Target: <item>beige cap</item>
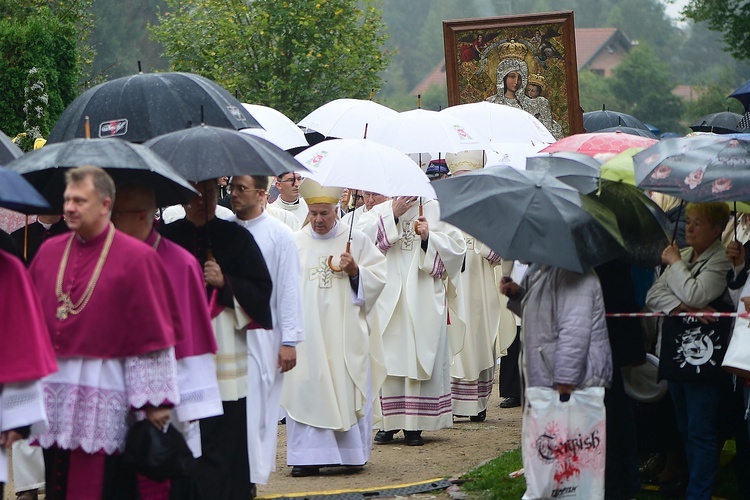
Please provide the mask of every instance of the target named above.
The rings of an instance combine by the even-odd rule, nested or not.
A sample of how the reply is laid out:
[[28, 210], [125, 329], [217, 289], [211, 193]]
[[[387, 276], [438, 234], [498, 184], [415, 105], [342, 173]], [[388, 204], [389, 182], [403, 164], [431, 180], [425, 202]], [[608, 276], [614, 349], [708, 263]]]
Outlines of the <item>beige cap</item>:
[[305, 178], [300, 185], [300, 196], [305, 199], [305, 200], [308, 205], [317, 204], [329, 204], [334, 205], [338, 203], [344, 188], [336, 187], [323, 187], [317, 182], [310, 178]]
[[448, 167], [451, 173], [464, 170], [477, 170], [483, 168], [486, 160], [483, 150], [469, 150], [456, 153], [446, 153], [445, 159]]

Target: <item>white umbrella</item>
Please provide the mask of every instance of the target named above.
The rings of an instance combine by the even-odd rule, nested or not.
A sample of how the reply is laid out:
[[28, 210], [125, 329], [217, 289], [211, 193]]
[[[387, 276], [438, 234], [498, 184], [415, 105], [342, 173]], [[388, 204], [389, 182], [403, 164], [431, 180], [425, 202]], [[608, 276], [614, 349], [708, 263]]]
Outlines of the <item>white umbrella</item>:
[[508, 106], [483, 101], [481, 102], [457, 105], [446, 108], [440, 112], [462, 119], [480, 134], [492, 143], [524, 143], [537, 145], [554, 143], [555, 139], [548, 130], [539, 120], [529, 113], [523, 110]]
[[318, 132], [327, 137], [331, 137], [351, 139], [364, 139], [366, 126], [380, 118], [397, 114], [397, 112], [387, 107], [369, 100], [343, 98], [334, 100], [319, 107], [300, 121], [298, 125]]
[[297, 160], [310, 170], [303, 174], [324, 186], [335, 186], [374, 192], [387, 196], [416, 196], [435, 199], [435, 192], [428, 178], [415, 162], [406, 155], [394, 149], [377, 143], [369, 139], [334, 139], [319, 143], [294, 156]]
[[464, 120], [449, 114], [421, 109], [418, 109], [399, 113], [394, 116], [382, 118], [370, 124], [368, 131], [368, 138], [394, 148], [405, 153], [422, 153], [434, 151], [455, 153], [460, 151], [485, 149], [489, 147], [486, 139]]
[[286, 150], [299, 147], [307, 147], [308, 143], [302, 130], [290, 119], [282, 113], [272, 108], [265, 106], [253, 104], [242, 103], [243, 107], [252, 114], [252, 115], [263, 128], [242, 129], [241, 132], [256, 136], [265, 139], [281, 149]]
[[526, 159], [532, 156], [536, 156], [540, 150], [547, 146], [542, 143], [536, 145], [521, 143], [498, 143], [492, 142], [492, 150], [486, 150], [486, 166], [499, 165], [508, 165], [520, 170], [526, 170]]

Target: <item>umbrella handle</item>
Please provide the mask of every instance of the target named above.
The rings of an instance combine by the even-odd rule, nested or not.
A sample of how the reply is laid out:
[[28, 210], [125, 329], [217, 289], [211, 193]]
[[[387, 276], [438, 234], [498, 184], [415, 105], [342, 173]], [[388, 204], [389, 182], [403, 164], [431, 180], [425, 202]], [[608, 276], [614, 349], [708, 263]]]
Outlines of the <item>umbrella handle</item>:
[[[327, 262], [328, 267], [333, 271], [336, 272], [341, 272], [343, 268], [336, 266], [335, 267], [332, 263], [333, 256], [329, 256]], [[350, 250], [351, 244], [349, 240], [346, 245], [345, 252], [346, 253], [350, 253]]]
[[[414, 232], [418, 235], [420, 235], [420, 233], [418, 229], [418, 221], [415, 221], [414, 224]], [[423, 205], [421, 204], [421, 200], [420, 198], [419, 213], [418, 211], [419, 217], [422, 217], [423, 215]]]

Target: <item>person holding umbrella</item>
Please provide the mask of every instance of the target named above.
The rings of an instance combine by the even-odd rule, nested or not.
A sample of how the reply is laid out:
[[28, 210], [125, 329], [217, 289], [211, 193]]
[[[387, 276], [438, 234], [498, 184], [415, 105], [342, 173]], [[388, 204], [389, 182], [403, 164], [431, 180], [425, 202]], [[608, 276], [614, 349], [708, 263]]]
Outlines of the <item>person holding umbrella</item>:
[[142, 243], [116, 230], [109, 220], [116, 190], [113, 180], [101, 167], [86, 166], [66, 171], [67, 185], [64, 194], [64, 215], [71, 233], [50, 238], [39, 250], [29, 271], [37, 289], [60, 371], [44, 379], [45, 403], [50, 422], [49, 431], [33, 434], [44, 449], [46, 476], [46, 497], [50, 499], [71, 498], [133, 498], [135, 494], [135, 475], [123, 462], [122, 453], [133, 410], [144, 410], [149, 421], [160, 430], [167, 424], [171, 407], [180, 402], [174, 348], [178, 340], [172, 313], [163, 303], [170, 294], [167, 274], [157, 254]]
[[185, 218], [161, 227], [160, 234], [188, 250], [201, 264], [212, 314], [214, 332], [218, 346], [216, 374], [223, 406], [223, 415], [200, 420], [202, 454], [192, 474], [196, 489], [203, 498], [229, 499], [250, 498], [253, 493], [253, 486], [250, 479], [247, 438], [247, 404], [248, 382], [246, 329], [272, 329], [270, 304], [272, 282], [260, 249], [250, 233], [235, 223], [215, 217], [218, 200], [218, 184], [215, 179], [194, 183], [200, 194], [184, 206], [186, 214]]
[[[731, 319], [725, 318], [706, 324], [693, 317], [667, 317], [661, 323], [661, 347], [659, 369], [659, 377], [669, 381], [669, 392], [674, 402], [678, 428], [682, 436], [688, 463], [687, 498], [710, 498], [714, 479], [718, 471], [720, 406], [723, 390], [729, 390], [730, 376], [720, 368], [726, 350]], [[646, 302], [649, 309], [669, 314], [702, 310], [730, 311], [734, 307], [724, 297], [727, 286], [727, 274], [732, 268], [720, 239], [729, 218], [729, 206], [725, 203], [689, 203], [686, 208], [686, 239], [688, 246], [680, 251], [674, 243], [667, 247], [662, 254], [662, 261], [667, 267], [648, 292]]]
[[[373, 421], [373, 387], [377, 388], [385, 377], [381, 349], [371, 349], [371, 345], [379, 346], [380, 333], [370, 330], [366, 315], [375, 305], [386, 283], [386, 259], [363, 232], [353, 230], [338, 221], [337, 205], [342, 188], [324, 187], [308, 177], [301, 185], [300, 192], [308, 203], [310, 223], [294, 234], [300, 254], [298, 272], [303, 273], [302, 290], [305, 306], [305, 340], [298, 348], [298, 366], [286, 375], [281, 402], [287, 413], [287, 463], [292, 466], [292, 477], [318, 475], [320, 467], [333, 465], [362, 466], [368, 462], [372, 445], [370, 440]], [[327, 255], [339, 255], [335, 271], [328, 262]]]
[[378, 326], [382, 329], [387, 377], [381, 389], [381, 402], [383, 417], [381, 429], [375, 436], [375, 444], [391, 443], [399, 430], [404, 429], [406, 446], [423, 446], [422, 430], [436, 430], [452, 426], [452, 411], [450, 377], [450, 365], [454, 353], [447, 332], [447, 311], [444, 279], [448, 276], [456, 277], [461, 269], [466, 249], [464, 238], [458, 229], [441, 221], [437, 200], [420, 201], [416, 196], [399, 196], [375, 206], [361, 216], [356, 226], [366, 233], [387, 258], [389, 279], [374, 312]]

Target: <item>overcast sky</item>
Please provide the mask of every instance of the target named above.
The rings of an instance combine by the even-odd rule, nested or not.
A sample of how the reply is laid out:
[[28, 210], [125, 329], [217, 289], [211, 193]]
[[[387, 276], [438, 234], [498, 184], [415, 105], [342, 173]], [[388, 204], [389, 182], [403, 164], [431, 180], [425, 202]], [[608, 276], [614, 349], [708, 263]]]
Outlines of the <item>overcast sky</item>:
[[676, 19], [679, 17], [679, 14], [683, 7], [687, 4], [689, 0], [674, 0], [673, 2], [669, 2], [662, 0], [662, 3], [665, 4], [665, 9], [667, 14]]

